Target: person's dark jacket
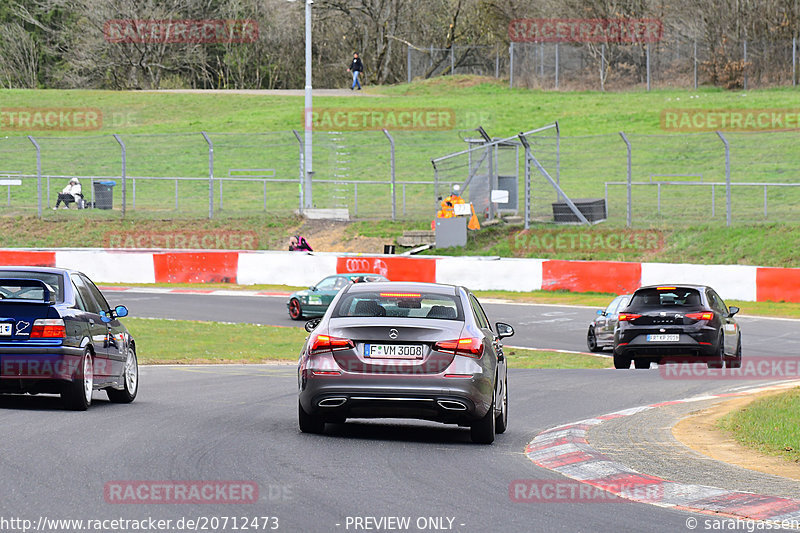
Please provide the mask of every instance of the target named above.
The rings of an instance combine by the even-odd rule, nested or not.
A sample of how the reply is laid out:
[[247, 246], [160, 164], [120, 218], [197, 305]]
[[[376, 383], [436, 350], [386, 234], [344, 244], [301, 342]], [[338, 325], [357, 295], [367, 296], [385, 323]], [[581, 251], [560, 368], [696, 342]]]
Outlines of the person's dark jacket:
[[356, 58], [353, 58], [353, 59], [349, 67], [349, 70], [362, 72], [363, 70], [363, 65], [360, 57]]

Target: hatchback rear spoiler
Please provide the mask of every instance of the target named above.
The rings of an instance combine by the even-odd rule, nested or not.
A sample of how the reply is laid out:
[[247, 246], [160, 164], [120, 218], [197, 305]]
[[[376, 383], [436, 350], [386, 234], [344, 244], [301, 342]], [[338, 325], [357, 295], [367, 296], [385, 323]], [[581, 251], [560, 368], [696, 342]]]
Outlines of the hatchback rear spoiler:
[[38, 279], [16, 278], [0, 278], [0, 289], [2, 289], [7, 286], [25, 288], [25, 287], [42, 289], [42, 299], [16, 298], [6, 296], [0, 291], [0, 304], [5, 303], [30, 303], [51, 305], [55, 303], [55, 295], [48, 287], [46, 283]]

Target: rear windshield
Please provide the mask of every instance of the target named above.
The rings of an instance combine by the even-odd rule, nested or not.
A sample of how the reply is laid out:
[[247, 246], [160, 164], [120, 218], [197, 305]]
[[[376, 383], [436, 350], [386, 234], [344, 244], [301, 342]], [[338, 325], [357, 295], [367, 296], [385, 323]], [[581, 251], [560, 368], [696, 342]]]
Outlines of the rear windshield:
[[381, 316], [436, 319], [458, 320], [463, 321], [463, 311], [459, 300], [456, 296], [443, 294], [411, 291], [383, 291], [379, 292], [360, 292], [347, 294], [340, 299], [332, 314], [333, 317], [374, 317]]
[[39, 272], [17, 271], [0, 271], [0, 277], [3, 281], [0, 284], [0, 300], [12, 300], [16, 299], [27, 300], [43, 300], [43, 290], [39, 287], [16, 284], [8, 280], [19, 279], [33, 279], [43, 281], [50, 292], [55, 295], [55, 302], [63, 302], [63, 277], [59, 274]]
[[661, 288], [656, 288], [640, 290], [635, 293], [628, 308], [656, 307], [673, 307], [696, 308], [701, 307], [701, 298], [699, 293], [696, 289], [675, 287], [663, 287]]

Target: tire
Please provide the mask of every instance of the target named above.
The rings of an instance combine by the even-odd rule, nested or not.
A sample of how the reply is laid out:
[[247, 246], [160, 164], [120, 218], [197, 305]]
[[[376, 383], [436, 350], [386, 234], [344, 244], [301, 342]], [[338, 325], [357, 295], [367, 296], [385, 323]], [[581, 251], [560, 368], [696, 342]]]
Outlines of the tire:
[[61, 398], [64, 405], [67, 409], [77, 411], [86, 411], [91, 404], [93, 385], [93, 362], [91, 352], [86, 350], [80, 361], [80, 368], [77, 377], [73, 380], [65, 385], [61, 393]]
[[313, 415], [306, 413], [301, 404], [298, 401], [298, 419], [300, 431], [304, 433], [318, 434], [323, 433], [325, 425], [324, 419], [319, 416]]
[[651, 364], [650, 360], [644, 359], [634, 359], [634, 367], [637, 369], [649, 369], [651, 365]]
[[299, 302], [296, 298], [292, 298], [289, 303], [289, 315], [292, 320], [301, 320], [303, 317], [302, 309]]
[[493, 396], [490, 407], [485, 416], [470, 426], [471, 439], [474, 443], [483, 444], [492, 444], [495, 438], [496, 426], [495, 403]]
[[503, 382], [503, 396], [501, 406], [501, 413], [496, 417], [495, 424], [495, 431], [497, 434], [501, 434], [505, 432], [508, 426], [508, 381], [507, 376]]
[[590, 352], [598, 352], [602, 351], [602, 347], [598, 346], [596, 335], [593, 327], [589, 327], [587, 335], [587, 346]]
[[733, 359], [726, 360], [726, 364], [727, 368], [741, 368], [742, 362], [742, 355], [741, 336], [739, 335], [736, 354]]
[[106, 391], [110, 402], [115, 403], [131, 403], [135, 399], [138, 392], [139, 377], [138, 374], [138, 361], [134, 349], [129, 348], [127, 354], [125, 366], [121, 377], [123, 381], [123, 389], [120, 390], [112, 388], [107, 388]]
[[613, 356], [614, 366], [615, 369], [629, 369], [631, 364], [631, 358], [623, 355], [619, 355], [615, 352]]
[[719, 369], [723, 368], [725, 362], [724, 347], [724, 337], [721, 335], [718, 342], [719, 346], [716, 354], [713, 359], [707, 360], [707, 367], [711, 369]]

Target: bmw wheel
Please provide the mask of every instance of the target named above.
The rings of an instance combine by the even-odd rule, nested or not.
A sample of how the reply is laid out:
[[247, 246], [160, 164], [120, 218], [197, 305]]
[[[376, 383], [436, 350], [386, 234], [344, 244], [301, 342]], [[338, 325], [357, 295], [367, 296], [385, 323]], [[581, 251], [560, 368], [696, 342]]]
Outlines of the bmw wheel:
[[302, 309], [299, 302], [296, 298], [292, 298], [289, 303], [289, 314], [292, 320], [299, 320], [303, 318]]
[[109, 400], [114, 403], [131, 403], [136, 397], [138, 390], [138, 363], [134, 348], [128, 348], [125, 366], [121, 378], [123, 382], [123, 389], [120, 390], [112, 388], [106, 389]]
[[61, 399], [67, 409], [78, 411], [86, 411], [91, 404], [93, 388], [93, 364], [91, 352], [87, 349], [81, 359], [80, 366], [77, 377], [65, 385], [61, 393]]

